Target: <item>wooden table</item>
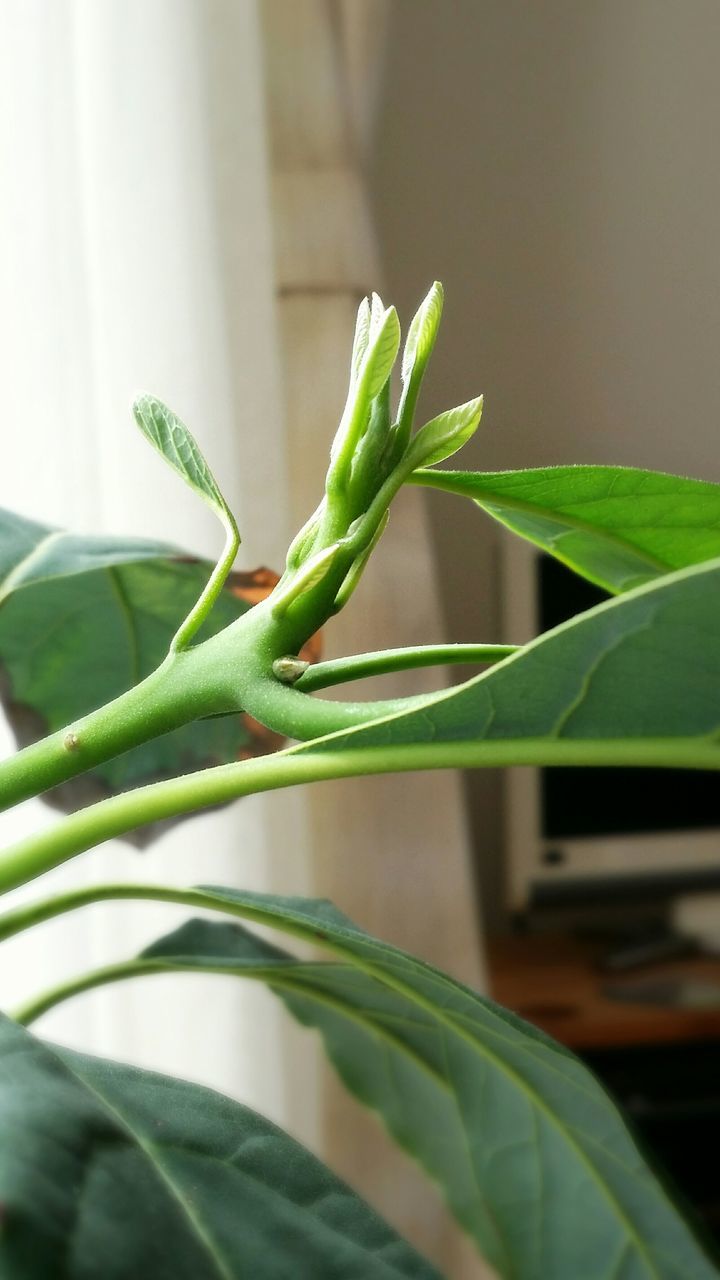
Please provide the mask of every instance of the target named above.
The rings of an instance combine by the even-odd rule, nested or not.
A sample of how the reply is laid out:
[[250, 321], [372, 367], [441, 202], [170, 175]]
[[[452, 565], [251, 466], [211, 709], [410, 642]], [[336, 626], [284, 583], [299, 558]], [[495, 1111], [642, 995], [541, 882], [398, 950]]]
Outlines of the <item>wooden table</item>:
[[[720, 1039], [720, 958], [690, 957], [649, 965], [619, 974], [604, 972], [598, 963], [608, 950], [607, 942], [589, 942], [562, 935], [511, 936], [490, 941], [488, 950], [491, 996], [571, 1049], [580, 1051]], [[692, 1008], [615, 1000], [606, 995], [608, 988], [634, 986], [663, 981], [688, 980], [695, 983], [717, 985], [717, 1004], [712, 1007]]]

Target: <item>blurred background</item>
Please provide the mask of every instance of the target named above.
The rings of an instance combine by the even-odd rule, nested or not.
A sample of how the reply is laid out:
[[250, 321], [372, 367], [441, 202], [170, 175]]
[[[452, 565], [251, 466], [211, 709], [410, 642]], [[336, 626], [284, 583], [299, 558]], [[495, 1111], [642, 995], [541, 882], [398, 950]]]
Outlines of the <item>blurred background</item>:
[[[210, 556], [218, 550], [217, 529], [136, 435], [127, 406], [139, 388], [164, 398], [195, 431], [239, 519], [242, 565], [280, 567], [287, 539], [317, 503], [330, 441], [344, 400], [350, 339], [358, 300], [372, 287], [397, 306], [405, 326], [433, 278], [446, 286], [445, 318], [421, 402], [424, 418], [484, 391], [484, 421], [461, 462], [482, 471], [565, 462], [620, 463], [719, 479], [715, 425], [720, 397], [717, 119], [720, 12], [714, 0], [595, 0], [179, 0], [3, 0], [0, 4], [0, 278], [3, 390], [1, 505], [63, 527], [156, 536]], [[712, 953], [717, 935], [720, 808], [705, 794], [702, 821], [677, 780], [661, 826], [646, 803], [631, 834], [615, 790], [591, 779], [573, 828], [556, 823], [549, 780], [534, 771], [363, 780], [251, 800], [176, 828], [144, 855], [113, 844], [51, 877], [52, 887], [117, 878], [213, 882], [328, 896], [362, 925], [495, 994], [587, 1056], [624, 1101], [710, 1222], [717, 1224], [718, 1182], [687, 1153], [719, 1120], [720, 968], [712, 958], [680, 957], [699, 942]], [[89, 996], [45, 1020], [41, 1031], [76, 1045], [206, 1081], [257, 1105], [321, 1152], [455, 1278], [482, 1274], [434, 1192], [330, 1078], [310, 1039], [283, 1023], [270, 997], [227, 980], [163, 979]], [[360, 593], [325, 637], [326, 655], [436, 640], [519, 641], [585, 604], [469, 504], [416, 489], [402, 496]], [[158, 906], [97, 908], [3, 948], [0, 976], [5, 1007], [61, 975], [126, 954], [179, 918]], [[2, 819], [3, 840], [54, 820], [35, 802]], [[401, 692], [438, 687], [438, 672], [398, 679]]]

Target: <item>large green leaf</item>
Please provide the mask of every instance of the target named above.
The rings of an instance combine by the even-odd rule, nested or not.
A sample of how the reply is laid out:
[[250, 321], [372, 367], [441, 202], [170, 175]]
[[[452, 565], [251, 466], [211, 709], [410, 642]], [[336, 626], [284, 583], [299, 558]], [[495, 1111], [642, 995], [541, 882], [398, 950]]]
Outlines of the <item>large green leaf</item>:
[[341, 963], [300, 962], [236, 925], [195, 919], [148, 948], [130, 970], [136, 974], [186, 968], [235, 973], [267, 982], [300, 1021], [321, 1031], [328, 1053], [347, 1085], [364, 1103], [378, 1111], [396, 1140], [439, 1182], [456, 1217], [502, 1276], [528, 1280], [704, 1280], [718, 1275], [644, 1161], [615, 1106], [587, 1069], [570, 1053], [512, 1015], [437, 970], [363, 933], [326, 902], [276, 898], [207, 886], [195, 892], [196, 905], [239, 914], [332, 949], [343, 958]]
[[6, 1018], [0, 1022], [0, 1271], [4, 1280], [247, 1280], [402, 1280], [439, 1280], [438, 1273], [392, 1232], [374, 1212], [312, 1156], [273, 1125], [237, 1103], [198, 1086], [45, 1045]]
[[[68, 723], [123, 692], [154, 670], [166, 655], [172, 637], [202, 591], [212, 567], [160, 542], [112, 537], [83, 537], [52, 529], [4, 511], [0, 515], [0, 661], [5, 709], [21, 746]], [[49, 795], [61, 808], [75, 808], [79, 802], [157, 778], [230, 760], [265, 746], [244, 717], [225, 717], [188, 725], [103, 765], [92, 774]], [[222, 593], [202, 634], [210, 635], [236, 619], [250, 607], [242, 593], [253, 583], [253, 575], [237, 574]]]
[[564, 466], [518, 471], [483, 473], [419, 470], [411, 478], [415, 482], [474, 499], [481, 508], [512, 531], [538, 545], [587, 578], [613, 593], [625, 591], [665, 573], [720, 556], [720, 484], [636, 469], [610, 466]]
[[[410, 710], [294, 748], [292, 754], [364, 748], [398, 748], [431, 744], [437, 766], [443, 763], [445, 747], [454, 750], [452, 764], [523, 763], [669, 765], [720, 768], [720, 559], [669, 575], [601, 605], [547, 633], [473, 680], [428, 698]], [[468, 749], [461, 759], [458, 746]], [[386, 768], [394, 767], [389, 753]]]

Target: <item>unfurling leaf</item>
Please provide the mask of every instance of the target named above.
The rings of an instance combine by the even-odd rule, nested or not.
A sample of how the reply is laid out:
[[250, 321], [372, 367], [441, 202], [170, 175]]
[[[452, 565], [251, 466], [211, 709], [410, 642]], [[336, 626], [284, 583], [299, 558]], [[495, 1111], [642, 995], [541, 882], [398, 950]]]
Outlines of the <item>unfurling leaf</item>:
[[401, 335], [399, 321], [395, 307], [390, 307], [383, 315], [378, 324], [377, 333], [371, 338], [366, 355], [366, 368], [361, 371], [368, 399], [372, 400], [382, 389], [390, 375], [399, 349]]
[[386, 511], [380, 521], [370, 542], [363, 552], [361, 552], [353, 563], [337, 594], [334, 607], [337, 612], [344, 608], [358, 585], [367, 564], [370, 558], [386, 529], [389, 519], [389, 511]]
[[402, 456], [409, 442], [417, 400], [426, 368], [434, 347], [443, 309], [443, 287], [437, 280], [432, 286], [412, 320], [405, 345], [402, 362], [402, 392], [399, 407], [393, 454], [395, 461]]
[[357, 314], [351, 361], [351, 375], [352, 381], [356, 381], [363, 358], [367, 349], [370, 332], [371, 318], [370, 305], [366, 296], [360, 303]]
[[398, 352], [401, 334], [397, 313], [394, 306], [382, 313], [382, 305], [377, 295], [373, 295], [373, 308], [371, 316], [368, 342], [356, 377], [352, 377], [343, 415], [331, 447], [331, 465], [327, 476], [328, 493], [339, 483], [342, 487], [348, 483], [356, 449], [368, 425], [372, 402], [383, 389], [389, 378]]
[[478, 427], [482, 413], [483, 397], [482, 396], [448, 411], [425, 424], [417, 433], [410, 444], [407, 461], [410, 467], [427, 466], [442, 461], [456, 453], [472, 436]]
[[374, 292], [371, 294], [370, 307], [370, 339], [371, 341], [376, 337], [384, 318], [386, 310], [382, 299], [378, 293]]
[[191, 432], [170, 409], [158, 399], [150, 395], [143, 395], [134, 402], [133, 411], [138, 426], [148, 440], [168, 463], [194, 491], [198, 493], [223, 519], [230, 513], [215, 479]]
[[321, 582], [330, 570], [341, 546], [340, 542], [335, 542], [307, 559], [285, 586], [280, 588], [273, 596], [273, 614], [278, 617], [282, 616], [292, 602], [309, 591]]
[[436, 280], [415, 314], [409, 328], [402, 358], [402, 383], [408, 383], [412, 377], [421, 378], [433, 349], [442, 315], [444, 295], [441, 283]]

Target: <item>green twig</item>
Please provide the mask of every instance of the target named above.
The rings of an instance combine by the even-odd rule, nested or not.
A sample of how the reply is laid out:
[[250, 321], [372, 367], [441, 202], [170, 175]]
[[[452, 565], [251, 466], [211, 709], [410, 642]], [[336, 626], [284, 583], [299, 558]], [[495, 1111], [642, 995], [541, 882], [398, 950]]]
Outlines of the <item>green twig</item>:
[[707, 768], [720, 769], [717, 747], [713, 740], [692, 738], [594, 740], [557, 738], [442, 742], [351, 749], [340, 734], [336, 750], [333, 736], [325, 740], [320, 748], [300, 746], [268, 757], [222, 766], [144, 787], [93, 805], [63, 820], [55, 827], [16, 844], [0, 858], [0, 893], [25, 883], [82, 852], [146, 824], [221, 804], [242, 796], [308, 783], [373, 774], [449, 768], [576, 765]]
[[355, 655], [312, 664], [296, 682], [293, 687], [305, 693], [313, 692], [342, 683], [372, 676], [388, 674], [399, 671], [446, 665], [497, 663], [517, 652], [519, 646], [480, 644], [445, 644], [392, 649]]

